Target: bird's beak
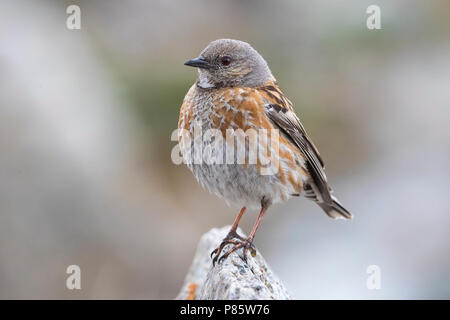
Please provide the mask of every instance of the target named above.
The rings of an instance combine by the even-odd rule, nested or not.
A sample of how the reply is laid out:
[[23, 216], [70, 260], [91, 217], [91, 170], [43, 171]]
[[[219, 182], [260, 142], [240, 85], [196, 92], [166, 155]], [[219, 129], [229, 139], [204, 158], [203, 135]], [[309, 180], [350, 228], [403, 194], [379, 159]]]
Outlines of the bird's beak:
[[184, 65], [189, 66], [206, 69], [210, 67], [210, 64], [205, 60], [203, 56], [200, 56], [194, 59], [190, 60], [189, 60], [184, 63]]

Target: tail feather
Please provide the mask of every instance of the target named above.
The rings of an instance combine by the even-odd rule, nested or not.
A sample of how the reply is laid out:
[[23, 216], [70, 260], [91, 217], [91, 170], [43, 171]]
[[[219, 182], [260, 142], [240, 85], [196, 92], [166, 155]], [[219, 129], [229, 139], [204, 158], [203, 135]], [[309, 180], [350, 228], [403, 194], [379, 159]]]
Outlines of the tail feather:
[[321, 208], [325, 211], [328, 216], [334, 219], [352, 219], [353, 215], [341, 205], [337, 198], [332, 195], [331, 194], [332, 202], [330, 203], [320, 202], [318, 203]]

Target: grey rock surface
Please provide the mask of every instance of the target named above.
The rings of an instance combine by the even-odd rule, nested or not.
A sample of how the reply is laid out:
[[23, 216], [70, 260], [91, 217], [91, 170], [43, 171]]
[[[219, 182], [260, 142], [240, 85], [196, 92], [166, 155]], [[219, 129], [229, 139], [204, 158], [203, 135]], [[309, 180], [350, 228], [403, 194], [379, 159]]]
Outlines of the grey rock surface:
[[[220, 229], [215, 228], [203, 235], [200, 240], [191, 266], [187, 274], [182, 288], [176, 299], [190, 299], [201, 300], [216, 299], [235, 300], [290, 299], [291, 298], [284, 286], [273, 272], [257, 249], [256, 255], [252, 256], [249, 251], [247, 254], [247, 262], [242, 257], [243, 251], [240, 249], [233, 253], [221, 263], [213, 266], [210, 254], [220, 244], [222, 240], [227, 234], [231, 226], [226, 226]], [[224, 249], [225, 252], [232, 247], [228, 245]], [[238, 229], [238, 234], [243, 235], [242, 230]]]

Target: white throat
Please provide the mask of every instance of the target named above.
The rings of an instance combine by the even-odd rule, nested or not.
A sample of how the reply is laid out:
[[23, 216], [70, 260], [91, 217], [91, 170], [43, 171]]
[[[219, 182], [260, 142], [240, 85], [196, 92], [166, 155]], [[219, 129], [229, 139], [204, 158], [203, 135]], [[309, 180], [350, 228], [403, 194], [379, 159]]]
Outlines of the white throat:
[[215, 86], [214, 83], [211, 82], [207, 75], [203, 72], [199, 70], [198, 75], [198, 86], [205, 89], [212, 88]]

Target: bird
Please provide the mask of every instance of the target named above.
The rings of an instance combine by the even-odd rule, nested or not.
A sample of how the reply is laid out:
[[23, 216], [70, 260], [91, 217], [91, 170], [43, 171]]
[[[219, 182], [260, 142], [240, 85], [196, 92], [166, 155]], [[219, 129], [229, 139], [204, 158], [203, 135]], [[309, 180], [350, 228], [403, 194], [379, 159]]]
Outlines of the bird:
[[[272, 204], [285, 202], [294, 197], [302, 196], [315, 202], [330, 217], [336, 219], [353, 219], [352, 215], [335, 197], [326, 177], [322, 158], [295, 112], [292, 103], [284, 94], [263, 57], [249, 44], [243, 41], [230, 39], [218, 39], [208, 44], [196, 58], [187, 61], [183, 64], [198, 69], [198, 79], [190, 88], [181, 105], [178, 124], [178, 137], [181, 155], [199, 183], [206, 189], [220, 197], [230, 205], [241, 208], [234, 221], [227, 235], [220, 244], [211, 254], [214, 266], [216, 262], [221, 262], [238, 249], [243, 248], [243, 257], [246, 261], [248, 251], [255, 255], [254, 237], [264, 215]], [[260, 132], [278, 132], [278, 152], [273, 155], [274, 170], [262, 174], [263, 161], [249, 162], [248, 140], [239, 148], [246, 148], [244, 161], [238, 162], [235, 155], [226, 160], [223, 152], [235, 147], [224, 142], [227, 132], [240, 130], [244, 131], [253, 130]], [[247, 209], [259, 209], [259, 214], [249, 236], [245, 238], [237, 233], [238, 224]], [[194, 155], [196, 147], [211, 157], [217, 156], [209, 162]], [[213, 130], [215, 138], [203, 139], [207, 130]], [[196, 125], [200, 130], [200, 142], [194, 137]], [[257, 142], [258, 149], [268, 139]], [[232, 245], [230, 250], [223, 252], [226, 245]]]

